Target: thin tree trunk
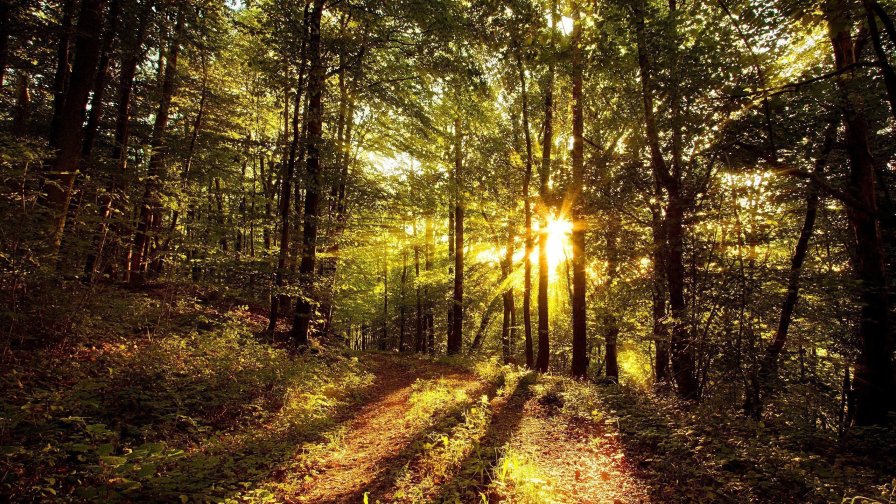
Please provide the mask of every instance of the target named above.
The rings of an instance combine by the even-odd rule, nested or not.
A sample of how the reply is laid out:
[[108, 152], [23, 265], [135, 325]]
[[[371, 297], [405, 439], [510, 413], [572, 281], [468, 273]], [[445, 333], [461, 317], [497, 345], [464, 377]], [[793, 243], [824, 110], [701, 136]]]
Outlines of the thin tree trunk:
[[294, 344], [298, 346], [307, 344], [314, 307], [312, 300], [314, 296], [314, 280], [320, 199], [322, 182], [320, 161], [322, 136], [322, 126], [323, 112], [322, 95], [324, 90], [325, 72], [321, 50], [321, 20], [324, 7], [324, 0], [313, 0], [309, 26], [309, 53], [310, 69], [308, 87], [309, 104], [308, 111], [308, 133], [306, 142], [307, 164], [307, 186], [304, 207], [304, 219], [301, 256], [299, 271], [301, 284], [303, 291], [297, 302], [291, 337]]
[[[777, 375], [779, 356], [786, 343], [790, 324], [799, 296], [800, 279], [803, 265], [814, 229], [819, 201], [819, 188], [816, 183], [809, 182], [806, 197], [806, 209], [801, 232], [792, 256], [786, 295], [782, 305], [777, 329], [772, 341], [767, 347], [756, 371], [750, 377], [745, 399], [744, 412], [749, 416], [757, 420], [761, 420], [765, 400]], [[821, 152], [815, 163], [814, 172], [816, 176], [821, 177], [836, 138], [836, 124], [832, 123], [826, 132]]]
[[16, 101], [12, 127], [12, 133], [14, 137], [19, 138], [25, 137], [28, 133], [31, 114], [30, 78], [28, 74], [24, 72], [19, 72], [16, 89]]
[[584, 181], [583, 99], [582, 93], [583, 81], [583, 65], [580, 45], [581, 31], [581, 22], [578, 7], [574, 2], [573, 9], [574, 27], [572, 37], [572, 125], [573, 143], [571, 156], [572, 176], [569, 201], [573, 223], [572, 236], [573, 293], [572, 298], [572, 376], [580, 378], [586, 376], [588, 366], [587, 343], [587, 334], [585, 256], [585, 242], [586, 224], [582, 218], [584, 202], [582, 196]]
[[462, 141], [461, 122], [460, 118], [455, 118], [454, 124], [455, 142], [455, 171], [454, 175], [455, 183], [455, 251], [454, 285], [453, 300], [453, 314], [452, 327], [447, 344], [447, 351], [449, 355], [462, 352], [464, 307], [463, 293], [464, 289], [463, 281], [464, 269], [464, 211]]
[[415, 294], [416, 313], [415, 326], [415, 330], [414, 351], [418, 353], [422, 352], [425, 346], [424, 329], [423, 301], [421, 297], [420, 278], [421, 269], [420, 268], [420, 247], [418, 243], [417, 228], [416, 218], [413, 224], [413, 234], [415, 242], [414, 249]]
[[408, 255], [406, 247], [402, 252], [402, 270], [400, 279], [399, 318], [399, 331], [398, 352], [404, 352], [406, 326], [406, 293], [408, 266]]
[[[655, 347], [655, 383], [660, 384], [666, 383], [670, 377], [668, 373], [670, 361], [669, 348], [670, 343], [666, 320], [666, 299], [667, 293], [665, 277], [665, 233], [663, 220], [658, 204], [655, 208], [651, 208], [652, 220], [652, 230], [653, 246], [652, 253], [653, 275], [652, 315], [653, 323], [653, 336]], [[657, 188], [657, 195], [662, 194]]]
[[523, 187], [525, 230], [524, 275], [523, 308], [524, 337], [526, 366], [531, 370], [534, 366], [534, 356], [531, 315], [532, 262], [531, 257], [534, 247], [534, 243], [532, 231], [532, 215], [530, 189], [533, 166], [533, 149], [529, 123], [527, 83], [521, 56], [517, 52], [517, 64], [521, 88], [522, 114], [522, 125], [525, 141], [526, 154]]
[[[495, 298], [490, 301], [483, 313], [480, 323], [469, 348], [469, 353], [472, 354], [481, 347], [484, 337], [494, 312], [497, 308], [499, 299]], [[501, 299], [503, 300], [503, 295]]]
[[[71, 39], [72, 35], [75, 4], [74, 0], [64, 0], [62, 4], [62, 16], [59, 28], [59, 38], [57, 48], [57, 64], [53, 84], [53, 115], [51, 121], [49, 137], [51, 146], [54, 146], [54, 139], [63, 133], [61, 129], [62, 112], [66, 98], [66, 94], [71, 68]], [[98, 31], [98, 25], [93, 25], [86, 28], [93, 32]]]
[[85, 129], [82, 148], [82, 160], [85, 165], [90, 161], [93, 149], [105, 109], [104, 97], [108, 81], [113, 45], [118, 36], [118, 28], [121, 11], [121, 0], [111, 0], [108, 11], [108, 19], [106, 31], [103, 37], [99, 63], [96, 72], [91, 101], [90, 111]]
[[878, 66], [883, 77], [888, 100], [892, 116], [896, 120], [896, 73], [890, 64], [885, 50], [882, 43], [881, 36], [874, 11], [874, 7], [871, 0], [863, 0], [863, 4], [874, 50], [878, 61]]
[[[434, 311], [433, 302], [430, 297], [428, 287], [423, 287], [424, 309], [424, 332], [425, 338], [423, 351], [427, 351], [433, 355], [435, 351]], [[427, 215], [425, 225], [424, 238], [425, 242], [424, 249], [425, 270], [428, 274], [432, 270], [434, 255], [434, 233], [433, 220], [431, 215]]]
[[505, 256], [502, 267], [503, 282], [506, 282], [507, 287], [503, 294], [502, 346], [502, 356], [504, 364], [510, 364], [512, 356], [512, 342], [515, 337], [514, 296], [513, 284], [510, 280], [513, 270], [514, 234], [512, 220], [508, 220], [507, 243], [505, 250]]
[[275, 291], [272, 295], [267, 331], [272, 334], [275, 330], [280, 308], [288, 304], [288, 296], [279, 291], [284, 287], [290, 244], [290, 222], [291, 198], [300, 140], [299, 114], [300, 114], [305, 75], [307, 64], [306, 43], [308, 36], [310, 0], [306, 0], [303, 15], [303, 27], [302, 40], [300, 48], [300, 64], [298, 80], [293, 107], [293, 114], [291, 123], [292, 135], [287, 162], [284, 164], [281, 177], [279, 206], [281, 223], [280, 236], [280, 246], [278, 256], [277, 268], [275, 272]]
[[[605, 341], [605, 377], [614, 383], [619, 383], [619, 372], [617, 352], [619, 329], [617, 316], [613, 309], [609, 309], [604, 319]], [[605, 283], [607, 306], [610, 307], [613, 294], [613, 287], [617, 278], [619, 265], [618, 238], [618, 229], [616, 221], [612, 221], [607, 224], [605, 231], [607, 262], [607, 279]]]
[[145, 282], [145, 273], [150, 261], [151, 237], [161, 226], [162, 205], [160, 192], [165, 176], [165, 164], [167, 153], [167, 131], [171, 104], [175, 89], [178, 57], [184, 21], [184, 5], [178, 8], [176, 23], [164, 70], [159, 104], [154, 123], [150, 157], [145, 189], [137, 229], [134, 240], [134, 250], [130, 264], [130, 284], [139, 286]]

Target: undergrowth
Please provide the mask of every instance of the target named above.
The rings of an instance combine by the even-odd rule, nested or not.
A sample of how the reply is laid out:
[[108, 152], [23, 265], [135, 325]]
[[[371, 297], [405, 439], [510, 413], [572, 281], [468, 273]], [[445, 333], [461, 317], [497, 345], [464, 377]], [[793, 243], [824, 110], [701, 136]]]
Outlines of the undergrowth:
[[0, 406], [0, 495], [20, 500], [123, 500], [202, 501], [226, 499], [272, 500], [276, 489], [269, 476], [276, 466], [294, 458], [304, 443], [320, 438], [333, 426], [336, 413], [358, 399], [373, 378], [354, 357], [325, 353], [309, 357], [295, 356], [259, 340], [240, 309], [221, 314], [187, 303], [149, 308], [144, 305], [157, 303], [138, 294], [119, 292], [115, 304], [131, 303], [130, 317], [108, 321], [103, 332], [87, 332], [92, 325], [88, 319], [65, 345], [19, 353], [10, 350], [0, 382], [5, 392]]

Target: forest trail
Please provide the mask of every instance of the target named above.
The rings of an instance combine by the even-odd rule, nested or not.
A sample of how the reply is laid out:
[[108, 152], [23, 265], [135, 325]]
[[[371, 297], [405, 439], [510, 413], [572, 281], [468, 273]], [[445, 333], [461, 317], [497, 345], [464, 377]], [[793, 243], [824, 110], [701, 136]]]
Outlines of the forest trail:
[[[376, 376], [374, 392], [344, 425], [346, 434], [317, 459], [294, 501], [333, 504], [364, 502], [365, 494], [370, 502], [464, 502], [505, 501], [517, 502], [594, 503], [649, 502], [647, 493], [628, 467], [613, 426], [573, 419], [557, 414], [557, 407], [548, 396], [533, 394], [528, 378], [507, 386], [506, 394], [467, 370], [426, 360], [370, 353], [361, 358]], [[440, 438], [448, 447], [448, 435], [454, 443], [458, 426], [470, 426], [462, 420], [478, 405], [487, 411], [485, 423], [467, 443], [475, 446], [458, 460], [433, 462], [433, 445], [438, 452]], [[470, 399], [466, 402], [442, 405], [442, 412], [431, 412], [433, 418], [421, 423], [415, 414], [416, 402], [413, 396], [435, 385]], [[433, 478], [431, 464], [444, 464], [453, 467], [438, 470]]]
[[409, 457], [406, 450], [417, 434], [407, 416], [411, 409], [410, 398], [416, 380], [443, 380], [447, 386], [471, 392], [483, 385], [474, 374], [460, 368], [417, 359], [406, 359], [380, 354], [369, 354], [362, 358], [376, 378], [373, 394], [346, 425], [347, 435], [330, 451], [315, 464], [313, 476], [309, 478], [297, 500], [301, 502], [328, 503], [347, 503], [361, 502], [365, 492], [375, 495], [388, 491], [389, 475], [404, 465]]

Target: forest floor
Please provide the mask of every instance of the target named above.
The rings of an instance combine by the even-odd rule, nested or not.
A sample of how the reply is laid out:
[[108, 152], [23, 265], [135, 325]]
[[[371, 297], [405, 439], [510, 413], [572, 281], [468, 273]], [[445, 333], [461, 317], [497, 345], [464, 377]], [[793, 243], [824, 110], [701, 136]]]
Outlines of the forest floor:
[[[649, 498], [627, 464], [614, 429], [584, 421], [568, 421], [556, 414], [556, 398], [538, 398], [524, 378], [510, 394], [469, 371], [424, 360], [383, 354], [368, 354], [360, 360], [374, 375], [375, 391], [346, 424], [346, 434], [313, 463], [311, 473], [296, 499], [300, 502], [353, 503], [398, 500], [459, 500], [481, 502], [485, 499], [538, 502], [647, 502]], [[443, 412], [439, 421], [418, 422], [421, 403], [446, 400], [448, 404], [436, 405]], [[456, 431], [461, 421], [469, 423], [480, 436], [443, 437], [442, 432]], [[434, 479], [420, 469], [437, 461], [445, 464], [436, 470], [445, 472]], [[477, 408], [486, 415], [475, 416], [462, 408]], [[464, 456], [445, 455], [448, 447]], [[452, 397], [439, 394], [438, 390], [453, 392]], [[485, 425], [474, 425], [484, 419]]]
[[[213, 302], [191, 292], [108, 290], [70, 297], [82, 305], [65, 311], [72, 319], [46, 314], [29, 320], [29, 330], [3, 347], [0, 358], [0, 501], [385, 503], [398, 502], [640, 503], [645, 502], [834, 502], [860, 495], [869, 496], [854, 502], [889, 502], [896, 473], [896, 441], [891, 431], [851, 432], [847, 438], [787, 416], [770, 416], [766, 423], [751, 422], [723, 403], [681, 404], [670, 395], [632, 386], [601, 385], [499, 364], [489, 357], [445, 359], [388, 352], [352, 352], [335, 345], [316, 345], [299, 355], [270, 342], [262, 333], [264, 313], [233, 304]], [[54, 341], [45, 335], [65, 333]]]

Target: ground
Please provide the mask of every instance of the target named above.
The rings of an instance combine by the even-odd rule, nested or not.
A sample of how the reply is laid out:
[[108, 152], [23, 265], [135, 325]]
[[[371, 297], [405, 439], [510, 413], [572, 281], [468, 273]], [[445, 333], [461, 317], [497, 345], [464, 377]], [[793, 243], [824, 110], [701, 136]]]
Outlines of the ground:
[[69, 336], [54, 342], [24, 339], [4, 347], [0, 369], [0, 501], [385, 503], [462, 502], [574, 503], [709, 502], [888, 502], [896, 467], [891, 431], [856, 431], [844, 436], [783, 418], [757, 423], [709, 401], [698, 404], [677, 402], [672, 395], [634, 386], [603, 385], [501, 365], [488, 355], [450, 359], [393, 352], [352, 352], [336, 344], [316, 344], [299, 354], [263, 335], [264, 315], [242, 306], [209, 304], [201, 298], [115, 290], [93, 297], [88, 316], [71, 321]]

